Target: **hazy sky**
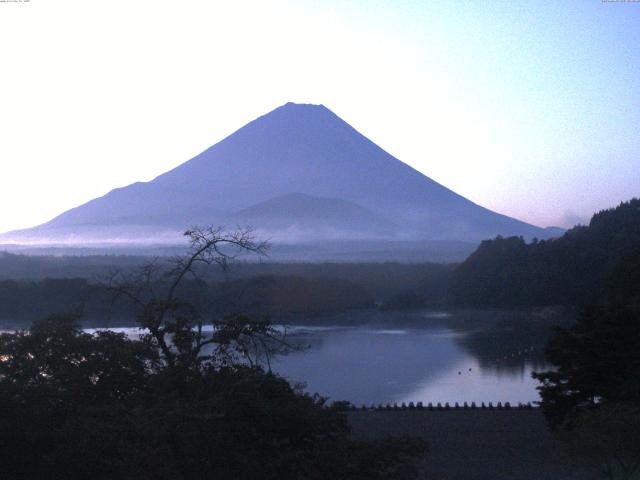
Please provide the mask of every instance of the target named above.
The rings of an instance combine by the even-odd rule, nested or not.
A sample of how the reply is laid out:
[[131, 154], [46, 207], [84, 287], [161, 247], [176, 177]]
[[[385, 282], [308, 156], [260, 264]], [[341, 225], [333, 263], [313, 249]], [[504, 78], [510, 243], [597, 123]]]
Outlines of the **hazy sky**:
[[36, 225], [71, 207], [138, 180], [148, 180], [185, 161], [261, 114], [289, 101], [324, 104], [387, 151], [432, 178], [483, 206], [540, 225], [568, 225], [587, 219], [592, 212], [640, 195], [640, 3], [604, 3], [600, 0], [422, 1], [225, 1], [25, 0], [21, 3], [0, 2], [0, 179], [0, 231]]

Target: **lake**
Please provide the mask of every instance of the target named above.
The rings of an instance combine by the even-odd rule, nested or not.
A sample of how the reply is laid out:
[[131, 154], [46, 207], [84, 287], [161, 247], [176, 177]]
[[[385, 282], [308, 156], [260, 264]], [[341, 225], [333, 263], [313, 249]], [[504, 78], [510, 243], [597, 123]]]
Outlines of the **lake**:
[[[537, 382], [531, 378], [532, 371], [546, 369], [542, 354], [550, 325], [563, 322], [513, 312], [469, 312], [457, 313], [426, 311], [402, 312], [365, 311], [348, 313], [314, 320], [299, 318], [299, 322], [280, 327], [286, 328], [289, 341], [307, 348], [271, 359], [272, 369], [295, 383], [304, 383], [306, 391], [328, 397], [332, 400], [347, 400], [357, 405], [418, 402], [428, 403], [499, 402], [524, 403], [538, 401]], [[135, 329], [121, 329], [133, 333]]]
[[383, 404], [397, 402], [450, 403], [507, 401], [514, 404], [537, 401], [539, 397], [536, 388], [537, 382], [531, 378], [531, 371], [544, 366], [525, 355], [509, 366], [480, 361], [463, 343], [468, 333], [445, 328], [395, 329], [358, 326], [315, 329], [298, 329], [294, 335], [308, 342], [309, 346], [306, 350], [275, 358], [272, 363], [272, 369], [294, 382], [305, 382], [307, 392], [320, 394], [334, 400], [347, 400], [358, 405]]

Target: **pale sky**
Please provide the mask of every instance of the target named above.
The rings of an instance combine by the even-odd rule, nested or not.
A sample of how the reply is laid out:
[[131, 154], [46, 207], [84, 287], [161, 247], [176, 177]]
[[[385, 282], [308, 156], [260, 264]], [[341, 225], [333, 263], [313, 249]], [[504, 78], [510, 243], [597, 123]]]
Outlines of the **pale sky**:
[[584, 222], [596, 211], [640, 195], [640, 3], [604, 3], [600, 0], [422, 1], [265, 1], [24, 0], [19, 2], [0, 1], [0, 231], [33, 226], [117, 187], [148, 180], [180, 164], [257, 117], [289, 101], [324, 104], [388, 152], [447, 187], [488, 208], [542, 226]]

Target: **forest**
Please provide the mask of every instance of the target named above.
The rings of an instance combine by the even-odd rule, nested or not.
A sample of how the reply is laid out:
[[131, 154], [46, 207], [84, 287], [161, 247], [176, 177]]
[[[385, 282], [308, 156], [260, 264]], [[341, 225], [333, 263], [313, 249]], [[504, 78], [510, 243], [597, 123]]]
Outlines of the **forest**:
[[628, 263], [636, 261], [640, 252], [640, 199], [633, 199], [614, 208], [601, 211], [593, 215], [588, 225], [574, 227], [558, 238], [527, 243], [520, 237], [497, 238], [483, 241], [476, 251], [453, 271], [449, 291], [449, 302], [458, 306], [493, 307], [523, 307], [553, 305], [579, 305], [605, 302], [610, 291], [619, 290], [619, 286], [611, 284], [611, 273], [625, 268]]
[[[269, 356], [294, 348], [266, 320], [237, 313], [210, 318], [200, 295], [193, 295], [194, 283], [183, 283], [194, 276], [194, 264], [223, 265], [229, 258], [218, 249], [225, 244], [260, 253], [265, 246], [244, 232], [225, 234], [216, 229], [189, 230], [190, 248], [187, 254], [160, 266], [146, 265], [131, 273], [115, 273], [103, 287], [104, 295], [125, 301], [135, 313], [136, 323], [147, 332], [137, 339], [108, 330], [91, 334], [83, 331], [73, 314], [48, 316], [33, 323], [29, 329], [0, 333], [0, 462], [4, 479], [139, 479], [213, 478], [228, 479], [415, 478], [413, 460], [425, 452], [426, 445], [420, 439], [392, 438], [369, 442], [352, 440], [343, 402], [328, 406], [320, 395], [310, 395], [270, 371]], [[208, 334], [202, 328], [213, 327]]]
[[[211, 313], [227, 312], [231, 310], [264, 315], [280, 320], [295, 314], [320, 315], [384, 305], [386, 309], [444, 305], [446, 299], [448, 279], [453, 269], [452, 265], [432, 264], [371, 263], [253, 263], [237, 261], [225, 273], [221, 269], [198, 266], [198, 280], [188, 280], [183, 287], [191, 298], [199, 295]], [[0, 257], [0, 318], [5, 326], [26, 324], [51, 313], [70, 312], [82, 312], [84, 323], [132, 324], [133, 312], [126, 305], [112, 304], [104, 294], [104, 288], [113, 272], [125, 273], [134, 271], [147, 263], [166, 264], [170, 258], [151, 259], [147, 257], [101, 256], [75, 257], [31, 256], [2, 253]]]

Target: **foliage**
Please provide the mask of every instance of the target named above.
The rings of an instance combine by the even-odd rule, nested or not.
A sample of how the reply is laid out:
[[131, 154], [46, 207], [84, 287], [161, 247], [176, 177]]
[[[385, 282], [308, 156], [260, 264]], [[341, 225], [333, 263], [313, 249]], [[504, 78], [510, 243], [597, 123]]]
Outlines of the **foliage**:
[[[221, 282], [191, 278], [183, 280], [181, 296], [188, 297], [190, 303], [198, 304], [206, 314], [243, 312], [255, 315], [283, 316], [299, 314], [312, 315], [340, 312], [351, 309], [373, 307], [373, 298], [365, 288], [347, 280], [322, 277], [318, 278], [266, 275]], [[89, 284], [85, 279], [47, 279], [40, 282], [0, 281], [0, 319], [6, 319], [3, 323], [8, 326], [27, 325], [28, 321], [67, 311], [83, 313], [85, 323], [94, 323], [98, 319], [105, 323], [105, 316], [110, 316], [109, 326], [116, 324], [130, 325], [136, 314], [135, 305], [123, 302], [112, 304], [111, 297], [105, 294], [106, 283]]]
[[552, 370], [534, 374], [542, 383], [540, 390], [543, 410], [552, 426], [571, 425], [575, 416], [585, 408], [592, 409], [601, 404], [629, 402], [640, 406], [640, 352], [637, 347], [640, 343], [640, 317], [637, 310], [631, 307], [610, 309], [599, 307], [585, 308], [574, 326], [567, 328], [558, 328], [550, 341], [546, 350], [547, 360], [557, 367]]
[[298, 392], [287, 381], [262, 368], [257, 360], [287, 345], [267, 321], [238, 314], [222, 318], [206, 318], [202, 305], [189, 300], [190, 288], [184, 288], [189, 276], [197, 287], [194, 265], [216, 263], [224, 266], [241, 250], [262, 251], [263, 245], [255, 242], [248, 231], [229, 234], [216, 229], [187, 231], [192, 246], [189, 255], [176, 259], [169, 270], [150, 263], [136, 273], [114, 274], [108, 286], [112, 295], [133, 302], [143, 331], [139, 340], [112, 332], [84, 333], [72, 317], [51, 317], [35, 323], [29, 330], [0, 334], [0, 461], [5, 479], [196, 479], [371, 479], [414, 478], [413, 460], [424, 452], [422, 440], [390, 438], [371, 443], [352, 441], [344, 412], [326, 405], [323, 398]]
[[542, 399], [541, 406], [551, 428], [557, 431], [573, 453], [595, 460], [602, 466], [608, 479], [635, 479], [640, 472], [640, 360], [640, 303], [637, 298], [640, 287], [640, 248], [635, 253], [625, 257], [613, 270], [607, 305], [584, 308], [576, 324], [569, 328], [558, 328], [549, 342], [546, 352], [547, 360], [555, 366], [552, 370], [534, 374], [542, 383], [539, 389]]
[[106, 332], [90, 335], [82, 332], [75, 323], [63, 318], [51, 318], [35, 324], [28, 332], [6, 333], [0, 337], [0, 460], [3, 466], [3, 478], [59, 479], [166, 478], [215, 479], [412, 478], [412, 459], [424, 452], [424, 446], [419, 440], [389, 439], [369, 444], [351, 441], [345, 414], [324, 405], [324, 399], [298, 393], [283, 379], [261, 369], [237, 364], [188, 369], [163, 365], [147, 343], [128, 339], [121, 334]]
[[365, 308], [373, 306], [373, 299], [365, 289], [347, 280], [323, 278], [285, 277], [269, 275], [255, 277], [245, 280], [236, 280], [226, 283], [216, 285], [210, 295], [215, 306], [229, 313], [239, 311], [255, 314], [269, 315], [314, 314], [328, 313], [356, 308]]
[[[196, 268], [198, 279], [189, 279], [183, 283], [192, 283], [184, 290], [207, 297], [207, 303], [219, 310], [221, 306], [212, 304], [215, 299], [228, 306], [230, 299], [240, 312], [258, 311], [262, 314], [285, 315], [303, 313], [307, 315], [334, 313], [347, 309], [360, 308], [374, 302], [401, 308], [408, 305], [406, 299], [413, 296], [419, 302], [411, 301], [409, 305], [432, 306], [445, 304], [449, 279], [453, 266], [429, 263], [404, 264], [396, 263], [281, 263], [246, 261], [238, 259], [229, 273], [200, 264]], [[136, 315], [130, 305], [121, 302], [112, 307], [108, 298], [101, 294], [99, 280], [110, 276], [114, 267], [123, 276], [137, 273], [140, 267], [148, 264], [150, 257], [117, 255], [65, 257], [16, 255], [0, 252], [0, 318], [3, 324], [9, 326], [26, 325], [30, 322], [54, 313], [82, 310], [84, 324], [104, 318], [110, 312], [109, 327], [118, 324], [129, 324]], [[154, 262], [157, 268], [167, 268], [171, 257], [160, 257]], [[301, 295], [286, 295], [293, 288], [299, 288]]]
[[[196, 268], [198, 278], [186, 278], [182, 283], [181, 296], [210, 313], [219, 312], [242, 312], [254, 315], [286, 316], [303, 314], [308, 316], [330, 314], [352, 309], [369, 308], [376, 302], [381, 302], [388, 308], [409, 308], [442, 305], [445, 299], [451, 265], [354, 264], [294, 264], [240, 263], [236, 262], [227, 280], [220, 280], [221, 275], [212, 269]], [[39, 281], [0, 280], [0, 320], [4, 326], [25, 326], [32, 321], [55, 313], [83, 311], [83, 324], [96, 325], [130, 325], [136, 314], [134, 305], [125, 302], [111, 303], [111, 297], [105, 294], [104, 283], [91, 282], [84, 278], [49, 278]], [[139, 270], [130, 266], [117, 269], [121, 278], [138, 274]], [[168, 269], [168, 259], [158, 259], [153, 263], [158, 270]], [[104, 268], [102, 277], [109, 277]], [[162, 284], [163, 278], [156, 278]]]
[[57, 435], [70, 419], [79, 418], [85, 410], [108, 405], [125, 409], [132, 408], [147, 391], [146, 379], [158, 356], [139, 342], [132, 342], [123, 335], [111, 332], [100, 332], [95, 335], [83, 333], [72, 318], [52, 317], [34, 324], [28, 332], [22, 331], [0, 335], [0, 423], [2, 432], [0, 449], [4, 474], [9, 478], [44, 478], [48, 460], [54, 448], [63, 446], [57, 441]]
[[83, 298], [87, 297], [91, 288], [86, 280], [78, 278], [76, 279], [45, 279], [39, 282], [7, 280], [0, 281], [0, 318], [16, 320], [42, 318], [50, 314], [75, 310], [81, 306]]
[[610, 281], [609, 300], [607, 306], [594, 306], [584, 307], [575, 324], [565, 328], [558, 328], [550, 339], [545, 353], [548, 361], [556, 367], [552, 370], [534, 374], [542, 383], [540, 389], [543, 410], [552, 425], [571, 424], [572, 418], [584, 407], [592, 408], [598, 404], [617, 403], [629, 403], [640, 406], [640, 352], [637, 347], [640, 343], [640, 302], [637, 295], [640, 290], [640, 248], [632, 254], [625, 256], [614, 269]]
[[601, 468], [606, 478], [632, 480], [640, 473], [640, 411], [637, 406], [633, 406], [623, 403], [604, 406], [595, 409], [582, 412], [576, 420], [574, 427], [569, 431], [560, 432], [559, 437], [564, 441], [566, 449], [569, 453], [583, 458]]
[[578, 226], [568, 231], [561, 238], [527, 243], [521, 237], [499, 238], [482, 242], [478, 249], [453, 272], [449, 293], [454, 304], [493, 307], [545, 305], [580, 305], [605, 300], [610, 274], [622, 258], [633, 253], [640, 245], [640, 199], [633, 199], [612, 209], [596, 213], [592, 218], [588, 226]]

